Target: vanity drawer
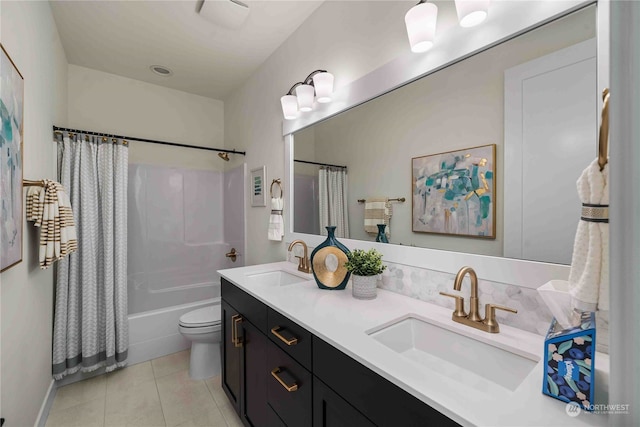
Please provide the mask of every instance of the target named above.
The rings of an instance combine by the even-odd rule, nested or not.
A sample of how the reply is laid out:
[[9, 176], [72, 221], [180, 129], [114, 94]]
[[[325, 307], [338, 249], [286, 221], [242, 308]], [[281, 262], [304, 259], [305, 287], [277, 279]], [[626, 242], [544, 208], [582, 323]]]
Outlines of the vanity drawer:
[[221, 279], [221, 290], [222, 298], [241, 314], [244, 319], [248, 320], [262, 332], [267, 334], [267, 306], [222, 277]]
[[307, 369], [311, 371], [312, 341], [312, 334], [294, 322], [271, 308], [268, 308], [268, 323], [267, 334], [272, 341], [279, 347], [286, 352]]
[[267, 402], [283, 422], [290, 427], [304, 427], [311, 426], [312, 420], [312, 377], [311, 373], [286, 353], [274, 344], [269, 344], [267, 351], [267, 373], [269, 377], [267, 383]]
[[313, 341], [313, 371], [315, 375], [334, 391], [375, 424], [381, 427], [410, 426], [457, 426], [458, 424], [379, 375], [322, 340], [314, 336]]

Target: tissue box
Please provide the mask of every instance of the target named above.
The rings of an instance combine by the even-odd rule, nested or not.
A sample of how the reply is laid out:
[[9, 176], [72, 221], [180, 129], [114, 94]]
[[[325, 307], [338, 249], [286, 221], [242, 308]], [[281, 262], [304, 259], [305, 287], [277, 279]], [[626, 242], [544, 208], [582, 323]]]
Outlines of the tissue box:
[[571, 328], [563, 329], [554, 317], [545, 340], [544, 361], [546, 359], [544, 380], [542, 389], [543, 393], [550, 396], [568, 403], [573, 402], [577, 403], [582, 409], [590, 411], [593, 407], [594, 391], [596, 332], [595, 312], [582, 312], [580, 325]]

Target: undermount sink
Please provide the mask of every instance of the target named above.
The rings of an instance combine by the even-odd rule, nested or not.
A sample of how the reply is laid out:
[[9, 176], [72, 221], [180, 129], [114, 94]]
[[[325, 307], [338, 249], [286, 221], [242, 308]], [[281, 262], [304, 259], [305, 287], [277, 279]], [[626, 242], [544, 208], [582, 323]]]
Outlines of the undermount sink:
[[266, 271], [246, 275], [248, 282], [253, 283], [257, 283], [272, 286], [284, 286], [304, 282], [309, 280], [307, 277], [300, 276], [281, 270], [273, 270], [271, 271]]
[[[440, 327], [412, 315], [410, 315], [366, 332], [373, 338], [394, 351], [409, 359], [459, 382], [486, 392], [492, 383], [513, 392], [531, 372], [539, 360], [538, 356], [513, 348], [512, 351], [494, 346]], [[528, 355], [524, 358], [523, 353]]]

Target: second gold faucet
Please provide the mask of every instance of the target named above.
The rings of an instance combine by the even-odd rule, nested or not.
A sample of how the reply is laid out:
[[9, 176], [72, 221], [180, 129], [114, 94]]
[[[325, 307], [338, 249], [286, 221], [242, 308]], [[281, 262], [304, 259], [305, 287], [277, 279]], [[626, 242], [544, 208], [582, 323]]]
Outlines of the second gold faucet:
[[464, 299], [462, 296], [441, 292], [439, 294], [455, 299], [455, 309], [452, 315], [452, 320], [465, 325], [491, 333], [499, 333], [499, 325], [495, 317], [495, 310], [502, 310], [514, 313], [518, 313], [516, 309], [494, 304], [485, 304], [485, 318], [483, 319], [479, 313], [478, 284], [477, 276], [473, 268], [466, 266], [459, 270], [454, 281], [454, 290], [460, 291], [464, 277], [468, 274], [470, 278], [471, 289], [469, 315], [464, 310]]

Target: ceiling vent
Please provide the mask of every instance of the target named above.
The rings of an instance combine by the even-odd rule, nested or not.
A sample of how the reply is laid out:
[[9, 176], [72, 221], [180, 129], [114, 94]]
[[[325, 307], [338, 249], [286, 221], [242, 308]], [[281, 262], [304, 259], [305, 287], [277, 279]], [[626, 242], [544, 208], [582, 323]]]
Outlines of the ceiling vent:
[[235, 29], [241, 27], [248, 17], [250, 10], [248, 5], [238, 0], [204, 0], [204, 1], [199, 12], [202, 17], [215, 24], [226, 28]]

